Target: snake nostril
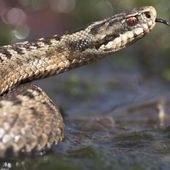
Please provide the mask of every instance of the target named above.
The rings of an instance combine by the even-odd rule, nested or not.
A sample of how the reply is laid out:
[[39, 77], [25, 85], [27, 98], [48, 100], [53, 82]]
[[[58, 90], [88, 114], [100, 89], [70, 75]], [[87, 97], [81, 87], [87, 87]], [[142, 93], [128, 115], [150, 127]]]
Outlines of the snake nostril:
[[151, 18], [151, 16], [150, 12], [145, 12], [145, 15], [147, 18]]

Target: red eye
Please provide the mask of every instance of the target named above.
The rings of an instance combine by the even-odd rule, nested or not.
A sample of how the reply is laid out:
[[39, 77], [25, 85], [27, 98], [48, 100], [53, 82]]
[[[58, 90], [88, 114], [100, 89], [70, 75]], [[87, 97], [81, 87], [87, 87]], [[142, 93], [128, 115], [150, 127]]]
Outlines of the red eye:
[[138, 23], [138, 19], [137, 18], [133, 16], [134, 17], [131, 17], [127, 18], [127, 24], [130, 26], [134, 26]]

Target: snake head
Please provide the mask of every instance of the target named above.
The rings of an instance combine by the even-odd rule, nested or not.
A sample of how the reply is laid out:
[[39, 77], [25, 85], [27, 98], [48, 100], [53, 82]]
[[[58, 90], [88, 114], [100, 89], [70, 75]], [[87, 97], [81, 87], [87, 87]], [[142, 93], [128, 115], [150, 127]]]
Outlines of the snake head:
[[129, 11], [118, 14], [111, 17], [102, 21], [96, 22], [88, 27], [90, 33], [93, 37], [93, 44], [96, 50], [100, 53], [108, 53], [113, 52], [125, 47], [138, 39], [142, 37], [147, 33], [151, 31], [154, 28], [157, 14], [155, 8], [151, 6], [144, 6], [146, 7], [136, 8]]
[[140, 38], [141, 38], [153, 29], [156, 23], [156, 22], [163, 23], [167, 25], [168, 25], [168, 22], [162, 19], [158, 18], [157, 17], [157, 13], [155, 8], [151, 6], [144, 6], [146, 7], [135, 8], [129, 11], [123, 12], [119, 14], [113, 16], [104, 20], [95, 22], [90, 25], [83, 30], [70, 35], [67, 35], [63, 37], [63, 39], [66, 43], [68, 47], [69, 50], [74, 51], [79, 51], [91, 54], [104, 54], [114, 52], [119, 50], [131, 44]]

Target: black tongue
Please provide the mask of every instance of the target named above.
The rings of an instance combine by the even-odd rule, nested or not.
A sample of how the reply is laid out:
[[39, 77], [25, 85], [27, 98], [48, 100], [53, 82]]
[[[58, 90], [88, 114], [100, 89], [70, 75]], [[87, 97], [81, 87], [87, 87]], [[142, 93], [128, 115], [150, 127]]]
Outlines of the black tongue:
[[160, 18], [156, 18], [155, 22], [162, 23], [166, 25], [170, 26], [169, 22], [165, 20]]

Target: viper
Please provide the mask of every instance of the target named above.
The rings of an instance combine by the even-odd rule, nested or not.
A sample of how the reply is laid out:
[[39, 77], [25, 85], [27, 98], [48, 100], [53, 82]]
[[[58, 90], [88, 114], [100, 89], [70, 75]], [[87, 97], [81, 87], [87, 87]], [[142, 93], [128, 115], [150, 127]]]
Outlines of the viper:
[[18, 155], [25, 153], [37, 152], [51, 148], [52, 145], [56, 144], [64, 138], [64, 126], [63, 119], [58, 108], [45, 93], [41, 88], [29, 83], [34, 80], [56, 75], [61, 73], [86, 64], [91, 63], [107, 54], [112, 53], [128, 46], [137, 40], [143, 37], [152, 30], [157, 22], [169, 25], [168, 22], [157, 17], [155, 8], [151, 6], [146, 6], [144, 7], [136, 8], [129, 11], [123, 12], [106, 19], [99, 21], [93, 23], [81, 30], [77, 32], [60, 36], [56, 35], [50, 38], [41, 38], [33, 42], [23, 42], [0, 47], [0, 156], [3, 157], [9, 154]]

